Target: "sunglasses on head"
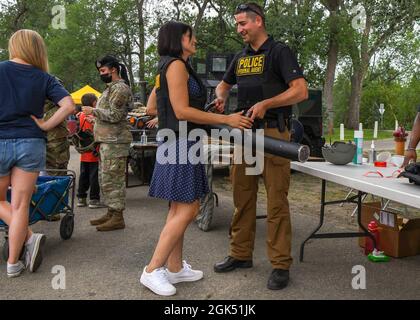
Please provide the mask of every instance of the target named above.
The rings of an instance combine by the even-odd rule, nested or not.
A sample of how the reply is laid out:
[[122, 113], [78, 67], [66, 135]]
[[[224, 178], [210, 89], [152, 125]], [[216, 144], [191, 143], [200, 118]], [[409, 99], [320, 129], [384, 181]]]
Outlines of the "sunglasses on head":
[[263, 15], [255, 9], [253, 9], [250, 5], [246, 4], [241, 4], [237, 6], [236, 11], [236, 12], [243, 11], [251, 11], [253, 12], [264, 19]]

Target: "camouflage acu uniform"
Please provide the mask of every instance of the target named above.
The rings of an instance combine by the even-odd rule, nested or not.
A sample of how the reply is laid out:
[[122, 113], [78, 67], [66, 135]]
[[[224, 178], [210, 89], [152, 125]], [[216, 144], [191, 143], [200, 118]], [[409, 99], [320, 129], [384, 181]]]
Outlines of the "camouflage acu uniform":
[[[58, 126], [47, 132], [46, 161], [46, 168], [55, 169], [62, 169], [67, 170], [67, 168], [70, 157], [69, 149], [70, 145], [67, 137], [68, 137], [67, 121], [65, 120], [58, 125]], [[59, 107], [52, 102], [47, 100], [44, 106], [44, 120], [50, 119], [57, 111]], [[61, 173], [51, 172], [47, 170], [47, 175], [63, 175], [66, 173]]]
[[96, 119], [94, 127], [94, 131], [95, 141], [100, 143], [99, 182], [105, 204], [111, 209], [122, 212], [125, 208], [125, 168], [130, 144], [132, 140], [132, 136], [129, 130], [126, 118], [129, 106], [133, 103], [131, 88], [127, 86], [123, 80], [121, 80], [110, 83], [99, 99], [96, 107], [93, 112]]

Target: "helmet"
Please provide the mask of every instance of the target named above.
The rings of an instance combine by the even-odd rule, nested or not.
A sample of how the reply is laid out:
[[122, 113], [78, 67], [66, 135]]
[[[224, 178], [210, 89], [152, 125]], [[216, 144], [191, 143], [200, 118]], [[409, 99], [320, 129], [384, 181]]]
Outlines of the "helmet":
[[92, 132], [88, 130], [87, 131], [83, 131], [79, 130], [79, 131], [70, 136], [72, 142], [77, 152], [82, 153], [80, 154], [87, 152], [92, 152], [96, 151], [96, 148], [97, 144], [94, 139], [94, 136]]
[[354, 143], [350, 142], [347, 143], [339, 141], [335, 141], [331, 146], [327, 145], [322, 147], [322, 153], [325, 160], [333, 164], [339, 165], [343, 165], [347, 164], [352, 161], [356, 152], [356, 146]]

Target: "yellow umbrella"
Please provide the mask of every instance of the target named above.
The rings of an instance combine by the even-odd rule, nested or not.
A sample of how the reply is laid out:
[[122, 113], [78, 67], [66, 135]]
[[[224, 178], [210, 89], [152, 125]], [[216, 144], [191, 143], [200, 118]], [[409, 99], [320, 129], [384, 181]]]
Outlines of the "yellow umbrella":
[[87, 85], [82, 88], [72, 93], [71, 94], [72, 99], [73, 99], [75, 104], [81, 104], [81, 99], [84, 94], [88, 93], [92, 93], [96, 95], [98, 97], [102, 94], [90, 86], [88, 85]]

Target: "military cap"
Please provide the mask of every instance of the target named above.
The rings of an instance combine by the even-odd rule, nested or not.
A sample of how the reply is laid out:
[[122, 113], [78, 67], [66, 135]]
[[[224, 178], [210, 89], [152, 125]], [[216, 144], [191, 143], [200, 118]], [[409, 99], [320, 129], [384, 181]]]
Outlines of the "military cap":
[[105, 66], [110, 67], [114, 67], [118, 68], [120, 64], [118, 60], [113, 56], [109, 55], [107, 55], [97, 60], [95, 64], [97, 69], [100, 70], [98, 69]]

